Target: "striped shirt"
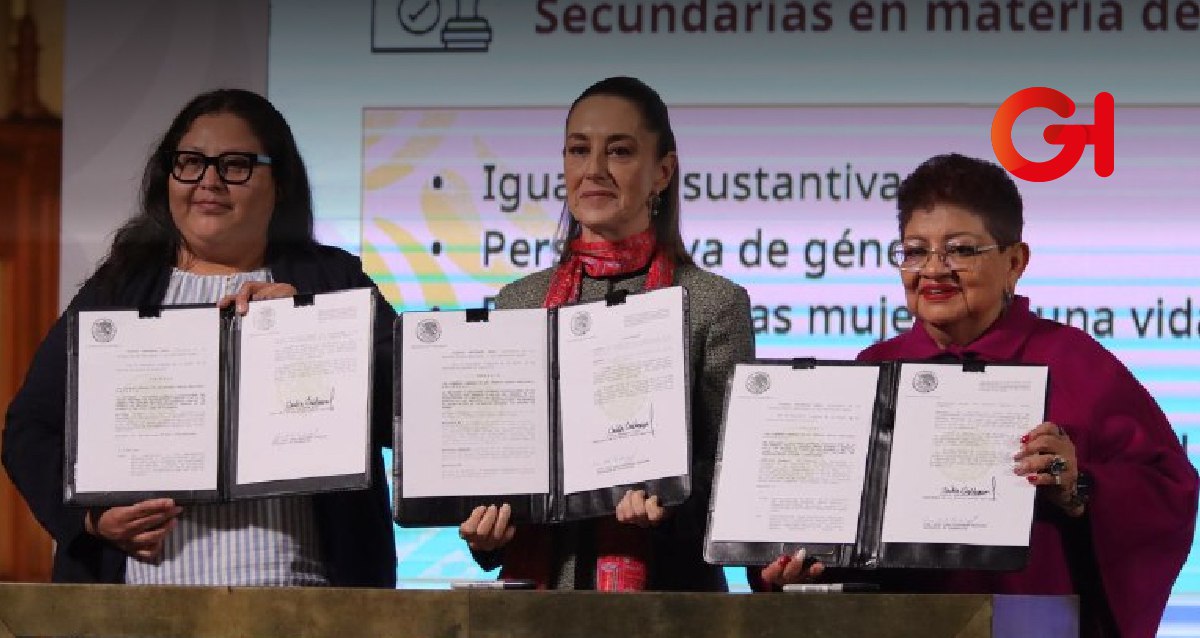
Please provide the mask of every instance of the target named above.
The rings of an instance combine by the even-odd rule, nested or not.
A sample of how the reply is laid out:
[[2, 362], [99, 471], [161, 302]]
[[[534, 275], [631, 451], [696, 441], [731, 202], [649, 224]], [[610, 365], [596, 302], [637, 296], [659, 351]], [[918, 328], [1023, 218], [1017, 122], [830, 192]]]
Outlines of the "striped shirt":
[[[128, 557], [126, 567], [126, 584], [149, 584], [256, 586], [327, 585], [320, 554], [312, 500], [309, 496], [268, 498], [221, 504], [184, 506], [176, 527], [165, 537], [161, 561], [150, 564]], [[246, 281], [271, 281], [270, 271], [265, 269], [231, 275], [198, 275], [174, 269], [162, 304], [214, 303], [227, 294], [234, 294]]]

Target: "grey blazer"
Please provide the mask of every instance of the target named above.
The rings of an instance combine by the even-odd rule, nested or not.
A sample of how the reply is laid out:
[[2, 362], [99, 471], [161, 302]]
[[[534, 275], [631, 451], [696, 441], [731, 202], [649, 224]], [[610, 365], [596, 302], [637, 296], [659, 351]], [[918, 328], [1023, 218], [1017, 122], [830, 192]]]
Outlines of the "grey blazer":
[[[691, 408], [692, 422], [692, 494], [663, 524], [653, 530], [653, 555], [647, 584], [653, 590], [725, 591], [727, 587], [722, 570], [703, 561], [703, 541], [712, 486], [713, 472], [723, 405], [726, 381], [736, 363], [754, 359], [754, 341], [749, 298], [744, 288], [720, 276], [705, 271], [693, 265], [681, 265], [675, 270], [674, 283], [687, 288], [690, 308], [690, 351], [693, 392]], [[554, 268], [529, 275], [504, 287], [495, 299], [498, 308], [541, 308]], [[623, 279], [583, 279], [580, 301], [601, 300], [609, 290], [643, 291], [645, 274]]]

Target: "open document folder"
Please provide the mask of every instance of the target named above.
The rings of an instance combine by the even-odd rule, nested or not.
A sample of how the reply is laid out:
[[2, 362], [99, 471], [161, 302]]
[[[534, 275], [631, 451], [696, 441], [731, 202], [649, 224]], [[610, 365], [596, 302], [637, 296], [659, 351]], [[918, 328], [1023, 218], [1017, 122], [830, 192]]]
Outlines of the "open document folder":
[[627, 488], [645, 488], [668, 505], [681, 503], [690, 493], [689, 380], [687, 298], [682, 286], [636, 294], [615, 293], [604, 300], [545, 309], [404, 312], [396, 322], [396, 417], [395, 518], [404, 525], [458, 524], [479, 504], [510, 502], [516, 522], [551, 522], [611, 514]]
[[113, 505], [166, 496], [181, 502], [210, 502], [275, 495], [364, 488], [370, 484], [369, 461], [374, 299], [369, 288], [251, 302], [246, 317], [208, 305], [79, 311], [71, 316], [64, 501], [84, 505]]
[[1026, 562], [1036, 489], [1011, 470], [1020, 437], [1043, 421], [1048, 379], [1046, 366], [996, 364], [911, 362], [869, 363], [807, 360], [763, 362], [738, 365], [730, 380], [706, 544], [706, 560], [723, 564], [764, 564], [800, 548], [830, 566], [864, 568], [901, 567], [1015, 569]]

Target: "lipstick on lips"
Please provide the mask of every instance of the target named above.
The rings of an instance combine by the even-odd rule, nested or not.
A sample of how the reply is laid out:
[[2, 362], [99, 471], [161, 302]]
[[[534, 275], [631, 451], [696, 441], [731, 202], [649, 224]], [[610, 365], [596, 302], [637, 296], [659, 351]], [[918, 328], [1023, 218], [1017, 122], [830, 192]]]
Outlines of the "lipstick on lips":
[[953, 298], [958, 295], [960, 290], [958, 286], [950, 284], [931, 284], [920, 287], [919, 293], [922, 299], [932, 302], [946, 301]]

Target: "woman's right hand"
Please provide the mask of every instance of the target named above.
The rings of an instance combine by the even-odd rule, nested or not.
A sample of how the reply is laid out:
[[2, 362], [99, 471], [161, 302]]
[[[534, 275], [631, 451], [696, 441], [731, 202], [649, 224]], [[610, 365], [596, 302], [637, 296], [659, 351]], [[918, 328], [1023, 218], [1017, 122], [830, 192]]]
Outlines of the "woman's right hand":
[[467, 520], [460, 525], [459, 535], [473, 551], [491, 551], [501, 548], [513, 539], [515, 532], [515, 526], [510, 524], [511, 508], [509, 504], [505, 503], [498, 507], [494, 505], [476, 507], [472, 512]]
[[152, 562], [159, 559], [166, 535], [177, 525], [177, 516], [183, 511], [170, 497], [143, 501], [130, 506], [113, 507], [105, 511], [96, 522], [91, 519], [90, 512], [85, 519], [85, 526], [88, 532], [106, 540], [133, 557], [144, 562]]
[[760, 574], [763, 582], [778, 587], [789, 584], [804, 583], [811, 582], [821, 575], [825, 569], [823, 564], [818, 561], [805, 562], [806, 550], [802, 548], [793, 555], [784, 554], [762, 569]]

